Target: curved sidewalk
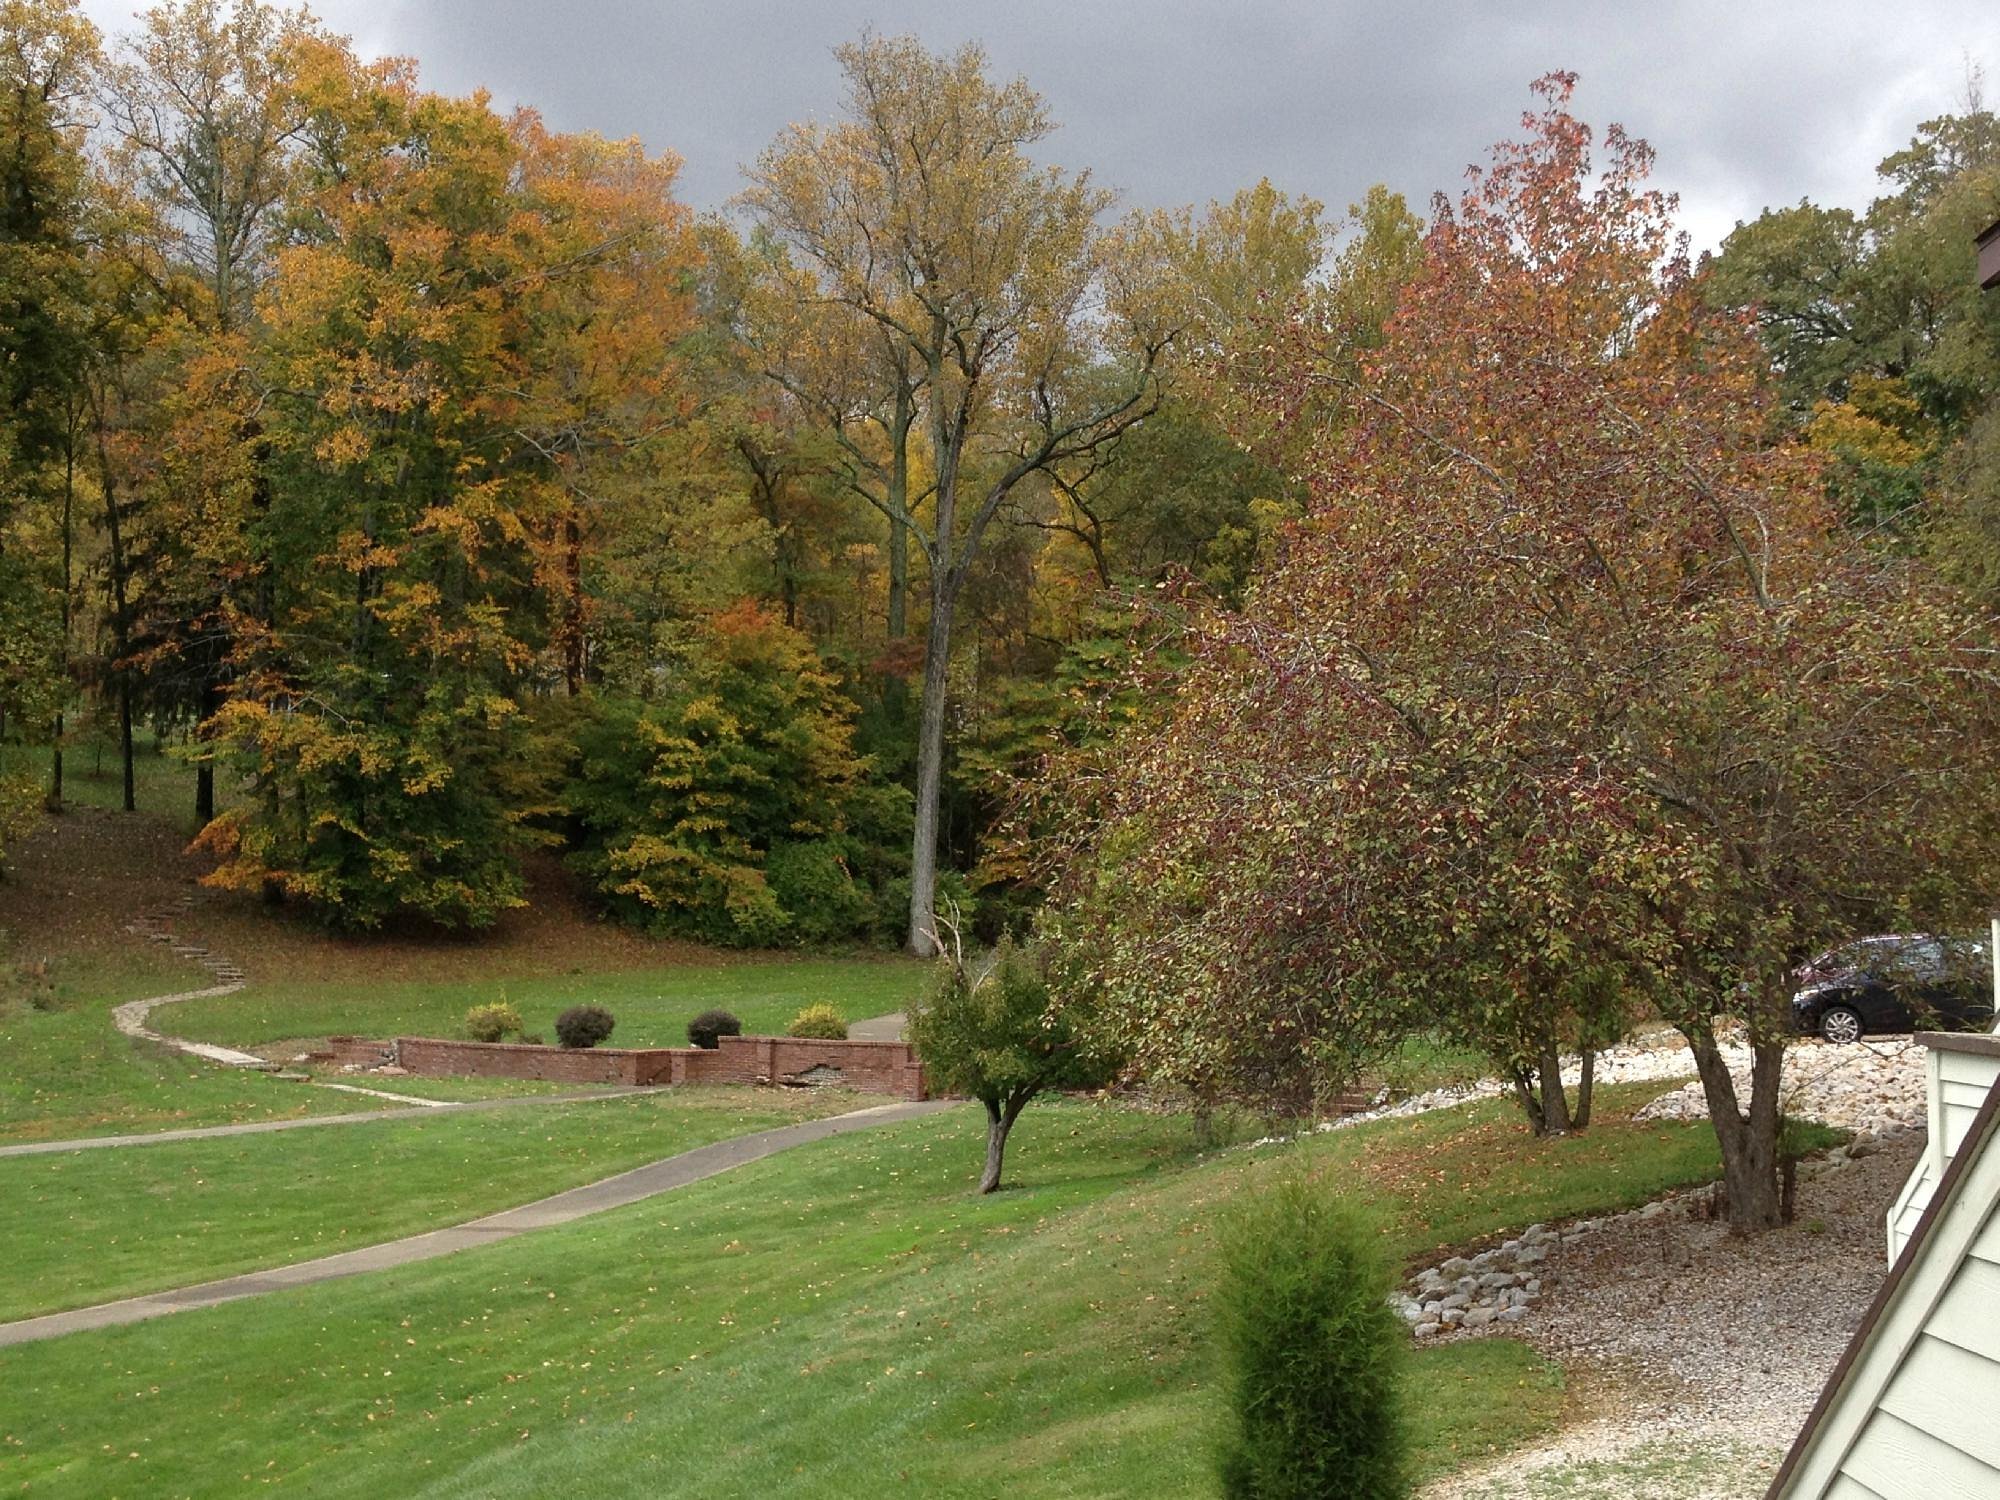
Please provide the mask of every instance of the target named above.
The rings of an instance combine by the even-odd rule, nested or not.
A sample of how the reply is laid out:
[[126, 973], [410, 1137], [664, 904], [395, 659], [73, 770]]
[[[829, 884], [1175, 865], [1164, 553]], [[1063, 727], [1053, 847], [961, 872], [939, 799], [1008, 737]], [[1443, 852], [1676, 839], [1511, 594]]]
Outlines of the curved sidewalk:
[[430, 1260], [638, 1202], [802, 1144], [919, 1117], [950, 1107], [954, 1101], [937, 1100], [879, 1106], [716, 1142], [525, 1205], [459, 1225], [309, 1261], [0, 1325], [0, 1348], [75, 1332], [142, 1321], [183, 1311]]
[[[446, 1113], [587, 1102], [658, 1092], [655, 1088], [618, 1087], [571, 1093], [518, 1095], [495, 1098], [439, 1102], [415, 1100], [409, 1105], [358, 1112], [301, 1116], [209, 1126], [180, 1127], [157, 1131], [116, 1135], [57, 1138], [0, 1145], [0, 1159], [18, 1156], [56, 1154], [93, 1149], [139, 1147], [158, 1144], [432, 1116]], [[379, 1091], [362, 1090], [380, 1097], [391, 1097]]]

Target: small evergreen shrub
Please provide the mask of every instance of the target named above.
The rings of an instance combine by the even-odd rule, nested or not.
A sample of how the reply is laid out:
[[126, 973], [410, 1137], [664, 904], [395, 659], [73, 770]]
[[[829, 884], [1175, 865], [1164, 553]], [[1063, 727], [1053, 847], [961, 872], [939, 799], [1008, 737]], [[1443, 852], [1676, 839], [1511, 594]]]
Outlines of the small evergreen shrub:
[[523, 1029], [522, 1019], [517, 1009], [506, 1002], [474, 1005], [465, 1014], [464, 1025], [467, 1036], [477, 1042], [499, 1042], [511, 1035], [519, 1035]]
[[568, 1048], [588, 1048], [596, 1046], [611, 1035], [616, 1022], [610, 1012], [594, 1004], [570, 1007], [558, 1016], [554, 1025], [559, 1045]]
[[1222, 1489], [1231, 1500], [1399, 1500], [1409, 1494], [1398, 1389], [1409, 1337], [1400, 1317], [1387, 1301], [1392, 1275], [1374, 1226], [1355, 1206], [1315, 1182], [1296, 1178], [1256, 1194], [1224, 1230], [1214, 1309], [1231, 1425], [1221, 1452]]
[[739, 1019], [726, 1010], [710, 1009], [699, 1014], [688, 1022], [687, 1034], [690, 1045], [707, 1050], [717, 1049], [721, 1036], [738, 1036], [742, 1034], [742, 1026]]
[[805, 1006], [791, 1021], [786, 1028], [786, 1035], [797, 1038], [845, 1040], [849, 1034], [847, 1024], [834, 1007], [823, 1002]]

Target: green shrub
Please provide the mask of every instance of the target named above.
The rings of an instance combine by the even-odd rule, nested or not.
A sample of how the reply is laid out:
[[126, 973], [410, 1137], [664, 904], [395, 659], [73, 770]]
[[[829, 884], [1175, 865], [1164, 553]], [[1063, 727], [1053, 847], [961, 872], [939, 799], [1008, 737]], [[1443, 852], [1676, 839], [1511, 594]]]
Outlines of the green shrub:
[[833, 1006], [822, 1002], [805, 1006], [791, 1021], [786, 1028], [786, 1035], [797, 1038], [845, 1040], [848, 1035], [847, 1023]]
[[554, 1025], [559, 1045], [568, 1048], [588, 1048], [596, 1046], [610, 1036], [615, 1026], [614, 1018], [608, 1010], [594, 1005], [582, 1005], [569, 1008], [558, 1016]]
[[1387, 1298], [1393, 1276], [1375, 1227], [1355, 1206], [1312, 1181], [1294, 1179], [1255, 1195], [1224, 1230], [1214, 1311], [1231, 1424], [1221, 1455], [1223, 1490], [1233, 1500], [1387, 1500], [1409, 1494], [1398, 1396], [1408, 1333]]
[[465, 1014], [464, 1025], [467, 1036], [477, 1042], [499, 1042], [511, 1035], [519, 1035], [523, 1029], [522, 1019], [517, 1009], [506, 1002], [474, 1005]]
[[852, 874], [847, 856], [850, 839], [830, 838], [807, 842], [789, 841], [773, 843], [765, 862], [765, 877], [770, 893], [789, 917], [791, 941], [806, 945], [820, 945], [853, 940], [868, 933], [876, 919], [875, 897]]
[[690, 1045], [712, 1051], [719, 1045], [719, 1038], [723, 1036], [738, 1036], [742, 1034], [742, 1024], [736, 1016], [726, 1010], [710, 1009], [695, 1016], [688, 1024], [687, 1032]]

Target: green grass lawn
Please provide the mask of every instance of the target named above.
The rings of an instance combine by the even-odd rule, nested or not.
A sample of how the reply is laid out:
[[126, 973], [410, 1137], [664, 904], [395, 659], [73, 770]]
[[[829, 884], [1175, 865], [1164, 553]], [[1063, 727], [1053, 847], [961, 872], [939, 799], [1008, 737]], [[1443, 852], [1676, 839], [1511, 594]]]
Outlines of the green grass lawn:
[[[0, 1143], [121, 1133], [368, 1110], [388, 1102], [274, 1079], [260, 1073], [222, 1068], [127, 1038], [115, 1030], [109, 1012], [121, 1000], [196, 987], [209, 982], [203, 973], [151, 946], [127, 941], [107, 942], [101, 952], [71, 959], [56, 971], [61, 978], [34, 1003], [20, 996], [0, 1000]], [[176, 1014], [169, 1010], [159, 1018], [171, 1028]]]
[[416, 1100], [459, 1102], [522, 1097], [545, 1097], [587, 1095], [612, 1092], [616, 1086], [544, 1080], [446, 1076], [351, 1074], [337, 1068], [300, 1066], [322, 1084], [363, 1088]]
[[256, 1046], [277, 1040], [340, 1034], [462, 1036], [465, 1011], [474, 1004], [504, 1001], [517, 1007], [527, 1030], [553, 1042], [555, 1016], [573, 1004], [594, 1003], [610, 1009], [618, 1023], [608, 1046], [685, 1046], [687, 1020], [704, 1009], [717, 1006], [737, 1014], [747, 1033], [778, 1033], [806, 1003], [827, 1002], [849, 1021], [900, 1010], [916, 996], [927, 969], [920, 962], [881, 955], [840, 958], [725, 957], [626, 971], [418, 983], [348, 979], [319, 984], [304, 976], [256, 980], [242, 993], [214, 1000], [190, 1002], [174, 1012], [178, 1033], [231, 1046]]
[[0, 1159], [0, 1199], [13, 1209], [0, 1223], [0, 1262], [9, 1268], [0, 1288], [0, 1322], [324, 1255], [471, 1219], [719, 1139], [878, 1102], [849, 1092], [691, 1088], [576, 1104], [430, 1115], [314, 1130]]
[[[1213, 1229], [1232, 1199], [1283, 1171], [1318, 1170], [1381, 1206], [1391, 1253], [1408, 1262], [1566, 1212], [1606, 1212], [1715, 1173], [1713, 1135], [1700, 1125], [1635, 1126], [1618, 1117], [1631, 1100], [1613, 1091], [1586, 1137], [1536, 1142], [1499, 1103], [1317, 1136], [1299, 1144], [1190, 1156], [1186, 1121], [1101, 1105], [1038, 1103], [1017, 1128], [1008, 1192], [972, 1198], [984, 1122], [975, 1108], [817, 1144], [580, 1224], [378, 1276], [0, 1352], [0, 1486], [42, 1496], [234, 1495], [265, 1485], [316, 1496], [850, 1496], [860, 1493], [1039, 1496], [1213, 1495], [1209, 1439], [1216, 1418], [1204, 1309]], [[1442, 1472], [1550, 1429], [1564, 1400], [1559, 1373], [1523, 1345], [1496, 1339], [1423, 1350], [1413, 1358], [1414, 1412], [1425, 1472]]]

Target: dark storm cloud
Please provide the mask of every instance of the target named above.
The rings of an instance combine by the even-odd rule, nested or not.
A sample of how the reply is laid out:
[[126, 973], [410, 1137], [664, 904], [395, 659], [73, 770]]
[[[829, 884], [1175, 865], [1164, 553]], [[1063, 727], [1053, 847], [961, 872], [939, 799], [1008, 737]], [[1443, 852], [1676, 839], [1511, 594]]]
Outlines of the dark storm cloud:
[[[1873, 163], [1964, 93], [1967, 57], [2000, 65], [2000, 33], [1987, 0], [1686, 3], [1390, 4], [1160, 0], [1138, 5], [1025, 0], [983, 5], [914, 0], [819, 4], [756, 0], [703, 5], [604, 0], [562, 5], [526, 0], [323, 0], [320, 12], [366, 51], [414, 54], [430, 86], [458, 93], [483, 84], [504, 104], [534, 104], [557, 126], [634, 136], [684, 156], [683, 196], [700, 207], [718, 207], [741, 186], [740, 168], [788, 121], [838, 112], [840, 81], [831, 48], [863, 31], [914, 32], [935, 48], [983, 41], [998, 73], [1027, 75], [1064, 126], [1043, 154], [1068, 166], [1086, 166], [1136, 204], [1163, 206], [1227, 195], [1262, 176], [1342, 208], [1378, 180], [1405, 191], [1419, 206], [1516, 123], [1535, 75], [1562, 67], [1583, 75], [1576, 106], [1591, 121], [1618, 120], [1659, 148], [1661, 182], [1682, 192], [1684, 220], [1699, 244], [1713, 243], [1738, 218], [1800, 197], [1859, 204], [1871, 195]], [[114, 25], [126, 6], [91, 0], [100, 20]]]

